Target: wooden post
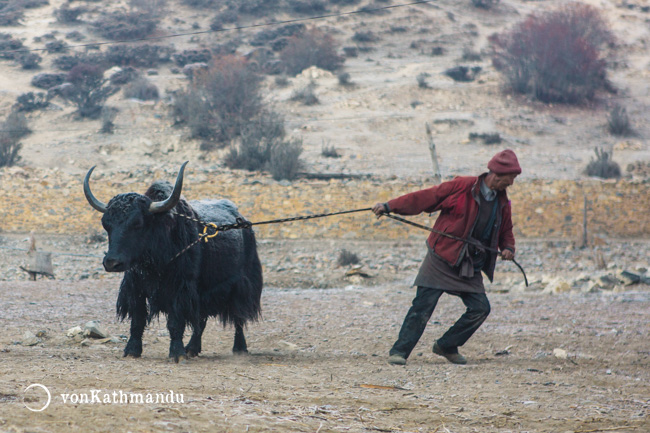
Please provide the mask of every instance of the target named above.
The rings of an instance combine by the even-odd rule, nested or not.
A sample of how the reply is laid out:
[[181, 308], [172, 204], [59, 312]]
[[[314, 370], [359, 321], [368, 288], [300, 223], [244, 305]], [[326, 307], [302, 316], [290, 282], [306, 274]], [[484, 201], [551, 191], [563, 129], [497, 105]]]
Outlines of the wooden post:
[[586, 194], [582, 196], [584, 197], [583, 211], [583, 231], [582, 248], [587, 248], [588, 246], [588, 237], [587, 220], [588, 202]]
[[442, 179], [441, 174], [438, 161], [435, 144], [433, 140], [431, 130], [429, 125], [427, 121], [426, 125], [426, 131], [428, 142], [428, 144], [431, 156], [433, 168], [434, 176], [433, 174], [435, 184], [440, 184]]
[[35, 282], [37, 275], [43, 275], [49, 278], [54, 278], [54, 274], [51, 257], [51, 253], [38, 251], [36, 247], [36, 241], [33, 231], [30, 235], [30, 247], [27, 254], [27, 260], [25, 266], [20, 266], [20, 268], [29, 274], [30, 278]]

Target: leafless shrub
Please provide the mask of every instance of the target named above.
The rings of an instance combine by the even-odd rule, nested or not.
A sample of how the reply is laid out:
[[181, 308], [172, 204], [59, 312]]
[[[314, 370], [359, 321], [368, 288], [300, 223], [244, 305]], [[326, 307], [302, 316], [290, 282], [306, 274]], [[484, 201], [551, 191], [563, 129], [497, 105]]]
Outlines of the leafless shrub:
[[337, 46], [332, 36], [314, 27], [312, 27], [300, 35], [289, 38], [287, 46], [281, 51], [280, 56], [284, 70], [291, 75], [296, 75], [306, 68], [312, 66], [331, 71], [337, 70], [343, 62], [342, 58], [336, 54]]
[[275, 77], [275, 84], [280, 87], [285, 87], [289, 85], [289, 80], [287, 76], [283, 74], [282, 74]]
[[59, 69], [65, 71], [70, 71], [74, 67], [80, 64], [91, 64], [105, 67], [106, 61], [104, 54], [100, 53], [79, 53], [72, 55], [62, 55], [54, 59], [53, 64]]
[[11, 166], [17, 163], [20, 159], [19, 152], [22, 146], [18, 140], [31, 132], [27, 125], [27, 121], [23, 113], [15, 111], [11, 111], [4, 122], [0, 123], [0, 167]]
[[100, 115], [102, 123], [102, 127], [100, 132], [106, 134], [113, 134], [115, 126], [114, 121], [118, 112], [117, 108], [104, 106], [101, 111], [101, 115]]
[[482, 140], [484, 144], [488, 145], [495, 144], [499, 144], [502, 142], [502, 138], [499, 133], [470, 133], [468, 137], [470, 141], [471, 140]]
[[3, 124], [2, 123], [1, 132], [8, 134], [10, 138], [17, 140], [31, 133], [31, 131], [28, 126], [27, 120], [24, 113], [14, 110], [12, 110], [7, 117]]
[[327, 11], [327, 7], [325, 2], [321, 0], [289, 0], [289, 6], [292, 11], [301, 14], [305, 14], [314, 15], [323, 13]]
[[428, 76], [430, 75], [427, 73], [421, 73], [417, 75], [416, 79], [418, 83], [418, 87], [422, 89], [429, 89], [430, 87], [427, 81]]
[[16, 4], [23, 8], [27, 9], [38, 8], [49, 4], [49, 0], [14, 0], [14, 4]]
[[223, 3], [223, 0], [181, 0], [182, 3], [192, 7], [201, 8], [205, 8], [210, 7], [217, 6]]
[[589, 176], [593, 176], [607, 179], [612, 178], [620, 178], [621, 172], [619, 164], [612, 160], [612, 151], [607, 152], [601, 148], [595, 147], [596, 160], [592, 158], [585, 170], [585, 174]]
[[[277, 27], [268, 28], [256, 33], [250, 42], [251, 45], [256, 46], [265, 46], [272, 45], [280, 40], [284, 40], [289, 37], [298, 36], [305, 32], [306, 26], [301, 23], [292, 23]], [[286, 45], [286, 40], [283, 45], [282, 50]]]
[[342, 249], [337, 260], [337, 265], [342, 267], [352, 265], [358, 264], [360, 261], [359, 257], [356, 254], [346, 250], [347, 249]]
[[320, 102], [318, 98], [314, 93], [315, 83], [311, 81], [309, 84], [302, 88], [295, 90], [292, 95], [290, 99], [293, 101], [299, 102], [303, 104], [308, 106], [317, 104]]
[[352, 86], [353, 84], [351, 80], [350, 74], [346, 72], [343, 72], [337, 75], [337, 76], [339, 84], [343, 86]]
[[358, 47], [348, 46], [347, 47], [343, 47], [343, 51], [345, 56], [347, 57], [354, 58], [358, 57]]
[[430, 53], [432, 57], [433, 56], [441, 56], [445, 54], [445, 50], [443, 47], [439, 46], [436, 46], [432, 48]]
[[201, 63], [209, 63], [212, 58], [212, 54], [210, 50], [206, 49], [200, 50], [185, 50], [181, 53], [173, 54], [172, 57], [177, 66], [182, 67], [188, 64]]
[[363, 15], [364, 14], [376, 16], [388, 14], [392, 11], [389, 9], [382, 9], [382, 6], [378, 4], [370, 4], [368, 5], [362, 6], [358, 11], [362, 12], [362, 17]]
[[85, 35], [80, 32], [76, 30], [75, 30], [71, 32], [70, 32], [65, 35], [66, 39], [68, 39], [77, 42], [81, 41], [85, 39]]
[[497, 4], [500, 0], [472, 0], [473, 5], [476, 7], [486, 9], [491, 9], [493, 5]]
[[259, 115], [241, 128], [238, 143], [233, 143], [226, 156], [224, 161], [227, 167], [235, 169], [245, 169], [251, 171], [260, 171], [266, 168], [271, 158], [273, 147], [277, 145], [283, 141], [285, 135], [284, 124], [284, 119], [278, 113], [271, 111], [262, 111]]
[[224, 56], [214, 60], [207, 71], [197, 74], [188, 88], [183, 91], [177, 93], [174, 99], [174, 115], [177, 123], [189, 126], [192, 138], [200, 138], [226, 142], [238, 137], [246, 124], [259, 115], [263, 107], [260, 91], [260, 85], [261, 77], [249, 68], [247, 63], [243, 58], [234, 56]]
[[167, 0], [129, 0], [129, 3], [132, 8], [145, 13], [152, 17], [157, 18], [163, 17], [166, 11], [167, 4]]
[[483, 60], [480, 52], [475, 51], [468, 47], [465, 47], [462, 54], [461, 59], [464, 61], [472, 61], [474, 62]]
[[46, 94], [42, 92], [34, 93], [35, 92], [22, 93], [24, 94], [19, 95], [13, 108], [18, 111], [30, 112], [46, 108], [49, 104], [49, 100]]
[[395, 26], [391, 25], [389, 29], [390, 33], [404, 33], [408, 32], [408, 27], [404, 26]]
[[55, 86], [60, 85], [64, 82], [68, 75], [64, 73], [39, 73], [32, 78], [31, 83], [32, 86], [47, 90], [48, 89]]
[[69, 3], [65, 3], [61, 8], [55, 10], [54, 13], [55, 16], [60, 23], [69, 24], [80, 23], [79, 17], [88, 11], [87, 8], [82, 6], [78, 7], [71, 7]]
[[93, 65], [81, 64], [74, 67], [69, 73], [67, 77], [67, 85], [64, 84], [60, 93], [62, 97], [77, 105], [77, 113], [84, 118], [96, 118], [100, 116], [103, 105], [108, 98], [120, 89], [107, 83], [108, 80], [103, 78], [103, 68]]
[[65, 41], [61, 40], [55, 40], [49, 42], [44, 45], [46, 49], [49, 54], [58, 53], [63, 53], [67, 51], [68, 49], [68, 45]]
[[38, 68], [40, 63], [42, 60], [41, 56], [33, 52], [21, 52], [16, 57], [16, 61], [20, 64], [22, 68], [27, 70], [34, 69]]
[[0, 167], [11, 166], [17, 163], [20, 159], [19, 152], [22, 146], [19, 141], [10, 137], [6, 134], [0, 131]]
[[106, 66], [128, 66], [145, 68], [149, 68], [157, 66], [161, 63], [165, 63], [170, 61], [175, 50], [172, 46], [146, 44], [140, 45], [129, 45], [119, 44], [109, 46], [104, 56]]
[[231, 4], [236, 8], [239, 13], [257, 16], [271, 16], [279, 10], [280, 0], [238, 0]]
[[607, 79], [604, 49], [615, 40], [597, 8], [579, 3], [570, 3], [555, 10], [530, 15], [511, 30], [490, 36], [493, 64], [504, 76], [510, 88], [516, 92], [529, 94], [544, 102], [580, 103], [594, 98], [596, 91], [603, 89], [611, 89], [611, 85]]
[[326, 158], [340, 158], [341, 156], [333, 145], [325, 145], [324, 142], [321, 148], [321, 156], [325, 157]]
[[618, 136], [630, 136], [634, 135], [634, 131], [632, 127], [628, 116], [625, 108], [619, 105], [613, 107], [608, 116], [608, 129], [611, 134]]
[[474, 81], [476, 77], [482, 70], [482, 68], [478, 66], [470, 67], [460, 65], [462, 66], [457, 66], [447, 69], [444, 73], [455, 81], [462, 82], [469, 82]]
[[274, 180], [292, 180], [296, 179], [303, 165], [300, 156], [303, 151], [303, 145], [301, 140], [291, 140], [287, 141], [281, 141], [275, 144], [271, 149], [270, 160], [269, 159], [268, 169]]
[[15, 38], [11, 34], [5, 33], [0, 33], [0, 58], [5, 59], [15, 59], [20, 52], [23, 47], [23, 42]]
[[130, 66], [126, 66], [117, 71], [113, 73], [108, 77], [111, 84], [117, 86], [124, 85], [133, 81], [140, 77], [140, 72], [136, 69]]
[[19, 5], [14, 2], [7, 2], [0, 3], [0, 26], [13, 26], [18, 25], [24, 16], [24, 9]]
[[103, 13], [92, 25], [96, 33], [106, 38], [114, 40], [123, 40], [143, 38], [150, 35], [155, 29], [158, 23], [158, 19], [153, 17], [145, 12], [136, 11], [127, 13], [119, 12]]
[[234, 11], [230, 10], [227, 10], [217, 15], [211, 20], [210, 24], [210, 28], [215, 31], [218, 31], [222, 29], [224, 24], [233, 24], [238, 22], [239, 18], [238, 14]]
[[352, 40], [359, 43], [371, 43], [376, 42], [380, 39], [379, 38], [374, 32], [370, 31], [358, 31], [353, 35]]
[[129, 84], [124, 88], [123, 93], [126, 98], [131, 98], [145, 101], [146, 100], [159, 100], [159, 91], [157, 86], [145, 77], [140, 77]]

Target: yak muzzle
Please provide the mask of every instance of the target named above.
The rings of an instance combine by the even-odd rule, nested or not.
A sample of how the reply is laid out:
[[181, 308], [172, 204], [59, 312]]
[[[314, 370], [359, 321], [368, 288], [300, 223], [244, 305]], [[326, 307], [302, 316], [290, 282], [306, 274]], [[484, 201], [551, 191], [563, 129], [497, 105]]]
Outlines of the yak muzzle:
[[106, 257], [104, 257], [103, 261], [103, 265], [104, 267], [107, 272], [123, 272], [126, 270], [126, 266], [124, 262], [117, 259], [110, 258]]

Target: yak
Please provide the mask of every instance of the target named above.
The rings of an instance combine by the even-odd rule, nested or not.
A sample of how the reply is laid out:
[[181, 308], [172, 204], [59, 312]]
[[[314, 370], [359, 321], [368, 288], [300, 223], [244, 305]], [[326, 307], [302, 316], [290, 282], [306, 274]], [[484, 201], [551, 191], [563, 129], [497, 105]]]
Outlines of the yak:
[[[124, 351], [124, 357], [140, 357], [142, 353], [142, 337], [147, 324], [161, 313], [166, 316], [170, 340], [169, 357], [178, 363], [181, 358], [198, 356], [201, 351], [201, 339], [208, 318], [217, 317], [224, 326], [231, 324], [235, 329], [233, 352], [237, 354], [247, 353], [247, 346], [243, 328], [248, 321], [257, 320], [261, 313], [261, 296], [263, 284], [262, 269], [257, 250], [255, 235], [250, 227], [219, 232], [217, 236], [196, 243], [206, 224], [224, 225], [244, 221], [235, 204], [226, 199], [186, 200], [181, 194], [186, 161], [180, 168], [174, 187], [167, 181], [155, 181], [144, 194], [132, 193], [118, 194], [106, 204], [96, 199], [88, 185], [94, 166], [86, 174], [83, 185], [84, 194], [91, 207], [103, 214], [101, 222], [108, 235], [108, 249], [102, 261], [106, 272], [124, 272], [116, 304], [118, 318], [123, 319], [130, 318], [130, 336]], [[192, 335], [187, 346], [183, 346], [183, 337], [186, 326], [192, 328]]]

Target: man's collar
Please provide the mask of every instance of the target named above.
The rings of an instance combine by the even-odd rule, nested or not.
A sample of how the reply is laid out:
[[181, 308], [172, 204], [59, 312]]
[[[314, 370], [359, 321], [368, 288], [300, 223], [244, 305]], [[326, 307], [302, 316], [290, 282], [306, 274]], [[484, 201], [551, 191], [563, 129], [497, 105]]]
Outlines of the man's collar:
[[487, 201], [491, 201], [495, 199], [497, 195], [497, 191], [491, 189], [486, 185], [485, 178], [481, 178], [483, 179], [480, 179], [480, 190], [483, 196]]

